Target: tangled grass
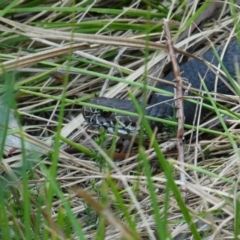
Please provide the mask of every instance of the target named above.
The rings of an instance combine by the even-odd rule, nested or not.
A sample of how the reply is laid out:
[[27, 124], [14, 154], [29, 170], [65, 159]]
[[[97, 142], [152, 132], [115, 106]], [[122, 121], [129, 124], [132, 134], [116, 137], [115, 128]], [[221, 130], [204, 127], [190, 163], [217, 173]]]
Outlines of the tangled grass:
[[[2, 97], [1, 131], [2, 147], [0, 210], [0, 239], [176, 239], [238, 239], [240, 226], [238, 189], [239, 173], [239, 140], [238, 115], [229, 120], [228, 132], [222, 132], [222, 128], [213, 130], [209, 121], [186, 132], [186, 141], [184, 145], [184, 162], [177, 161], [177, 150], [167, 151], [174, 142], [158, 145], [155, 141], [150, 149], [146, 149], [141, 146], [137, 147], [138, 155], [116, 162], [104, 152], [103, 147], [110, 138], [110, 145], [114, 148], [115, 139], [104, 133], [99, 134], [88, 128], [81, 114], [81, 107], [90, 99], [100, 93], [107, 97], [127, 98], [130, 90], [138, 99], [142, 91], [139, 84], [147, 80], [151, 87], [156, 80], [161, 81], [160, 75], [168, 61], [164, 39], [163, 18], [168, 19], [174, 40], [207, 6], [207, 2], [200, 8], [198, 1], [187, 1], [178, 3], [151, 1], [43, 1], [1, 1], [0, 24], [1, 87]], [[211, 19], [203, 25], [200, 31], [183, 39], [175, 45], [179, 49], [199, 46], [191, 51], [195, 54], [200, 54], [209, 48], [209, 42], [218, 43], [232, 38], [238, 35], [238, 19], [237, 6], [233, 6], [231, 14], [220, 14], [219, 18]], [[238, 96], [217, 96], [228, 102], [230, 111], [239, 112]], [[15, 109], [15, 115], [9, 114], [10, 108]], [[209, 129], [207, 134], [202, 132], [202, 128]], [[185, 180], [180, 178], [183, 173]], [[164, 156], [159, 147], [164, 151]], [[12, 125], [7, 123], [9, 119]]]

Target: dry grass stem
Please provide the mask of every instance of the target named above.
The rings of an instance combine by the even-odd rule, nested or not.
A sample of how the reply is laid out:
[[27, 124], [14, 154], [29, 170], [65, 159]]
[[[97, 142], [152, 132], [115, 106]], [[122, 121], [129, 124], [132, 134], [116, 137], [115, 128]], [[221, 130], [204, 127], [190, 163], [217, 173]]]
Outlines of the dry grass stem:
[[[193, 237], [182, 211], [179, 201], [175, 198], [168, 180], [159, 165], [159, 157], [151, 147], [144, 152], [149, 168], [149, 177], [142, 155], [131, 156], [124, 160], [114, 161], [105, 151], [111, 152], [114, 147], [119, 150], [116, 137], [100, 132], [93, 131], [85, 122], [81, 111], [82, 105], [101, 93], [104, 97], [127, 98], [129, 90], [141, 101], [141, 87], [131, 85], [132, 81], [142, 83], [144, 75], [151, 86], [158, 82], [166, 83], [163, 76], [169, 70], [168, 48], [177, 81], [181, 77], [178, 67], [182, 62], [175, 63], [175, 54], [201, 60], [202, 53], [211, 48], [210, 43], [217, 47], [223, 42], [229, 42], [238, 35], [239, 13], [232, 17], [228, 6], [219, 13], [221, 17], [209, 20], [196, 28], [197, 32], [178, 38], [183, 25], [188, 33], [189, 20], [201, 6], [200, 1], [183, 1], [182, 6], [172, 1], [164, 1], [160, 4], [155, 1], [137, 1], [131, 3], [124, 1], [81, 1], [72, 6], [69, 1], [42, 1], [41, 5], [36, 5], [38, 1], [21, 1], [8, 9], [3, 4], [0, 21], [1, 93], [10, 94], [7, 98], [8, 107], [16, 108], [15, 117], [21, 128], [9, 126], [6, 133], [7, 141], [11, 135], [17, 142], [9, 145], [1, 162], [1, 188], [4, 194], [0, 193], [0, 237], [4, 239], [5, 226], [1, 223], [7, 222], [13, 237], [20, 235], [27, 239], [45, 239], [49, 238], [68, 239], [80, 239], [82, 234], [87, 239], [125, 239], [158, 239], [157, 226], [161, 225], [166, 233], [174, 239], [185, 239]], [[177, 139], [159, 144], [169, 164], [175, 183], [179, 189], [184, 188], [187, 195], [186, 208], [203, 239], [234, 239], [238, 233], [235, 226], [238, 208], [239, 158], [239, 96], [235, 95], [224, 96], [213, 92], [213, 99], [225, 106], [221, 113], [228, 127], [229, 133], [223, 131], [218, 118], [209, 116], [204, 122], [197, 121], [192, 128], [183, 128], [183, 113], [180, 114]], [[183, 85], [178, 81], [176, 98], [179, 111], [183, 111], [181, 91], [186, 89], [192, 93], [197, 90]], [[169, 19], [168, 44], [164, 41], [163, 18]], [[222, 68], [213, 66], [205, 61], [209, 68], [218, 73]], [[236, 93], [230, 83], [225, 85]], [[26, 223], [29, 219], [29, 237]], [[195, 96], [192, 100], [198, 100], [202, 96]], [[26, 151], [22, 151], [22, 138]], [[156, 220], [156, 211], [160, 214], [160, 218]], [[130, 82], [117, 81], [122, 78]], [[170, 34], [176, 43], [172, 44]], [[1, 112], [0, 117], [2, 127], [3, 123]], [[135, 145], [134, 153], [139, 151]], [[183, 134], [186, 140], [181, 142]], [[170, 127], [175, 131], [175, 126]]]

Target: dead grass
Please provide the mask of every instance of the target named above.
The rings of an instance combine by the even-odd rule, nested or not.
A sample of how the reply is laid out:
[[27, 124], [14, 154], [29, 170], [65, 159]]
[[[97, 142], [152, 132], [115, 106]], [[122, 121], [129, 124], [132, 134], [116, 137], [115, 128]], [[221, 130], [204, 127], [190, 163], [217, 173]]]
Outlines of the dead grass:
[[[162, 236], [170, 236], [175, 239], [188, 239], [189, 227], [183, 216], [181, 206], [159, 165], [159, 157], [153, 149], [145, 150], [146, 158], [150, 164], [151, 176], [146, 173], [144, 158], [131, 157], [115, 163], [94, 141], [95, 134], [88, 131], [81, 112], [82, 102], [86, 101], [104, 89], [104, 97], [128, 98], [127, 89], [131, 89], [139, 98], [140, 89], [123, 82], [108, 81], [112, 76], [123, 78], [131, 82], [138, 80], [148, 72], [147, 77], [158, 77], [168, 60], [167, 55], [156, 42], [163, 44], [162, 19], [169, 13], [173, 37], [181, 25], [195, 12], [195, 6], [190, 4], [185, 8], [170, 6], [165, 2], [161, 3], [168, 8], [159, 10], [152, 5], [152, 16], [147, 10], [146, 2], [129, 4], [119, 1], [115, 3], [104, 1], [88, 5], [84, 11], [75, 8], [67, 1], [48, 2], [41, 10], [40, 5], [30, 8], [16, 6], [8, 10], [8, 14], [0, 18], [1, 73], [14, 71], [14, 77], [6, 77], [1, 92], [14, 79], [14, 96], [16, 100], [18, 113], [24, 131], [14, 135], [19, 138], [24, 135], [26, 142], [24, 154], [17, 153], [21, 146], [21, 140], [11, 156], [5, 156], [2, 160], [1, 170], [4, 198], [0, 202], [5, 204], [6, 215], [1, 214], [1, 219], [6, 220], [13, 232], [15, 239], [48, 239], [143, 239], [156, 239], [156, 228], [163, 226]], [[181, 188], [184, 184], [186, 191], [186, 206], [195, 224], [202, 239], [233, 239], [239, 228], [239, 218], [237, 212], [239, 205], [238, 187], [239, 173], [238, 120], [234, 119], [229, 130], [234, 140], [233, 145], [228, 136], [205, 134], [192, 140], [187, 140], [184, 147], [185, 153], [184, 174], [188, 180], [184, 183], [179, 180], [183, 163], [177, 162], [177, 151], [165, 154], [171, 166], [176, 185]], [[177, 49], [183, 47], [191, 40], [190, 47], [202, 42], [206, 44], [198, 52], [204, 52], [209, 46], [209, 40], [216, 44], [235, 36], [233, 17], [228, 15], [218, 20], [212, 20], [205, 24], [201, 32], [191, 36], [176, 44]], [[60, 140], [60, 135], [93, 151], [91, 157], [80, 152], [76, 153], [69, 152], [69, 145]], [[238, 97], [229, 95], [228, 100], [236, 113], [238, 110]], [[146, 37], [150, 38], [149, 55], [145, 55]], [[50, 73], [57, 70], [66, 77], [54, 78]], [[102, 135], [98, 141], [102, 145], [108, 136]], [[154, 184], [154, 192], [150, 189], [148, 176]], [[63, 5], [70, 8], [56, 8], [54, 12], [50, 7]], [[8, 236], [4, 232], [2, 223], [1, 236]], [[4, 152], [9, 154], [15, 145]], [[201, 133], [193, 131], [193, 138]], [[153, 198], [159, 208], [154, 209]], [[204, 127], [211, 130], [211, 124]], [[34, 8], [39, 8], [39, 12], [34, 12]], [[157, 212], [161, 218], [156, 220]], [[165, 150], [170, 145], [164, 144]], [[29, 230], [25, 229], [29, 222]], [[120, 12], [114, 13], [115, 8]], [[25, 213], [28, 207], [29, 214]]]

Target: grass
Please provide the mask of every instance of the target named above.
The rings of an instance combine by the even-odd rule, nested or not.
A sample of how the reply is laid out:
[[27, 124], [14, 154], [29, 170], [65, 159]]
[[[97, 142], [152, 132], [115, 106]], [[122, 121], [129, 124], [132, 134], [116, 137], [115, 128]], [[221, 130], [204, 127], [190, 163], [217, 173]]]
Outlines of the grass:
[[[165, 47], [158, 42], [164, 38], [163, 19], [169, 16], [172, 35], [174, 40], [208, 6], [207, 2], [199, 8], [190, 1], [181, 1], [173, 7], [171, 3], [155, 1], [132, 2], [128, 1], [73, 1], [67, 4], [63, 1], [54, 2], [41, 0], [26, 2], [4, 0], [0, 2], [0, 25], [1, 73], [0, 92], [4, 93], [1, 119], [1, 148], [0, 239], [173, 239], [180, 234], [184, 240], [191, 235], [195, 239], [223, 239], [239, 237], [239, 203], [237, 190], [239, 168], [237, 96], [229, 96], [227, 100], [232, 104], [226, 109], [215, 103], [210, 94], [206, 93], [212, 104], [203, 105], [216, 112], [225, 130], [213, 129], [203, 124], [195, 126], [186, 125], [186, 131], [197, 138], [192, 142], [188, 137], [184, 144], [185, 162], [178, 162], [176, 151], [165, 153], [165, 143], [159, 145], [154, 138], [151, 147], [147, 149], [142, 146], [143, 139], [139, 138], [138, 155], [117, 162], [107, 155], [104, 149], [111, 145], [110, 153], [116, 150], [116, 136], [111, 137], [105, 133], [97, 133], [87, 128], [81, 113], [81, 106], [92, 106], [88, 101], [98, 95], [107, 79], [108, 83], [104, 90], [107, 97], [130, 98], [137, 105], [135, 98], [142, 92], [154, 91], [160, 94], [164, 91], [153, 87], [152, 80], [159, 79], [158, 75], [166, 63], [158, 64], [167, 58]], [[202, 32], [186, 38], [177, 44], [178, 48], [182, 47], [192, 39], [191, 45], [195, 45], [202, 40], [205, 44], [209, 39], [215, 44], [228, 39], [237, 29], [238, 16], [236, 8], [232, 7], [233, 16], [224, 16], [217, 22], [211, 20], [203, 26]], [[177, 126], [176, 122], [170, 119], [159, 119], [143, 116], [142, 126], [150, 137], [154, 135], [146, 120], [156, 120], [171, 126]], [[233, 118], [231, 127], [225, 126], [222, 117], [223, 113]], [[143, 111], [137, 107], [138, 113], [127, 113], [132, 116], [141, 116]], [[156, 65], [158, 74], [154, 74], [151, 68]], [[204, 52], [208, 46], [202, 46], [198, 52]], [[15, 117], [9, 113], [11, 108], [15, 110]], [[123, 110], [115, 110], [119, 113], [126, 114]], [[182, 181], [181, 174], [186, 177], [186, 181]]]

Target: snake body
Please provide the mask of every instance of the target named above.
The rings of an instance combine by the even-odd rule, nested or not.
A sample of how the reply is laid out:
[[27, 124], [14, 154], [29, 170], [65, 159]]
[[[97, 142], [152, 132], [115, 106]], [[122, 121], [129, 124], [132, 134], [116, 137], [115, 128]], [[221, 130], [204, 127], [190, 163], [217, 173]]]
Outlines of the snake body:
[[[233, 92], [229, 86], [229, 82], [223, 74], [218, 73], [218, 77], [216, 77], [216, 72], [202, 61], [197, 59], [192, 59], [180, 66], [181, 77], [186, 80], [194, 89], [201, 89], [201, 83], [200, 78], [204, 79], [207, 88], [209, 92], [214, 92], [215, 88], [217, 93], [224, 94], [233, 94]], [[84, 107], [84, 116], [87, 122], [94, 127], [103, 128], [112, 133], [113, 133], [117, 124], [118, 133], [121, 135], [130, 136], [135, 134], [139, 129], [137, 122], [139, 118], [124, 115], [112, 112], [113, 113], [87, 107]], [[149, 103], [145, 111], [145, 115], [166, 119], [174, 117], [175, 113], [173, 97], [165, 96], [157, 93], [153, 93]], [[226, 49], [222, 62], [228, 72], [233, 79], [236, 77], [235, 70], [236, 63], [240, 63], [240, 51], [237, 40], [232, 40]], [[92, 100], [91, 103], [99, 105], [132, 112], [136, 112], [135, 108], [132, 102], [128, 100], [122, 100], [114, 98], [109, 98], [99, 97]], [[184, 107], [185, 123], [189, 124], [193, 124], [196, 108], [196, 104], [188, 101], [184, 100]], [[209, 50], [203, 54], [203, 58], [214, 66], [218, 66], [219, 62], [216, 57], [213, 51]], [[157, 127], [159, 132], [163, 134], [167, 134], [166, 127], [162, 123], [154, 121], [148, 121], [152, 128]], [[174, 93], [174, 86], [172, 85], [159, 83], [156, 87]], [[173, 72], [170, 72], [164, 79], [171, 81], [175, 79]], [[225, 46], [223, 44], [218, 50], [218, 54], [221, 55]], [[201, 114], [206, 114], [207, 109], [202, 108]], [[186, 96], [191, 99], [191, 92]]]

